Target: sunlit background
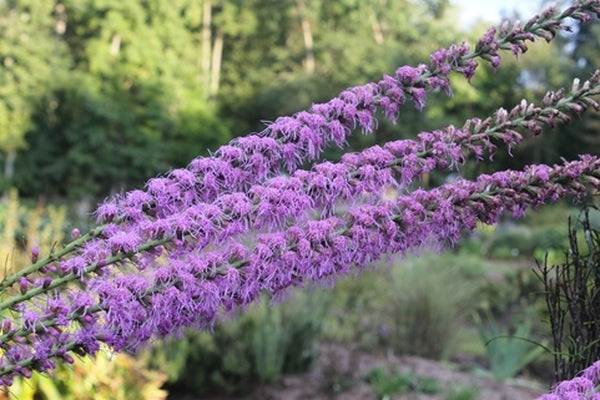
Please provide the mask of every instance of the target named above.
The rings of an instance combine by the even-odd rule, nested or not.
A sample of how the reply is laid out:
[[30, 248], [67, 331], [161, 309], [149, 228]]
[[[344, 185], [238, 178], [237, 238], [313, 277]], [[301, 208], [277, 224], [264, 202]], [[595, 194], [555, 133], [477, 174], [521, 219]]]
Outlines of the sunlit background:
[[549, 3], [542, 0], [451, 0], [451, 3], [455, 5], [459, 8], [461, 22], [464, 26], [468, 26], [479, 19], [483, 20], [495, 22], [504, 17], [511, 17], [515, 11], [519, 13], [523, 17], [527, 18], [543, 8], [543, 3]]

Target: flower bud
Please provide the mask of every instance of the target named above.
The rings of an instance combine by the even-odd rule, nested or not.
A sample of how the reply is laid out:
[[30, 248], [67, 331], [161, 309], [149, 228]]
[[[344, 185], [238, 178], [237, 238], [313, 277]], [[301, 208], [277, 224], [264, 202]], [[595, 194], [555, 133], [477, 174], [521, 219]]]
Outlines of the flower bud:
[[39, 255], [39, 247], [36, 243], [36, 245], [34, 245], [31, 251], [31, 259], [32, 263], [36, 263], [38, 259]]
[[72, 364], [74, 363], [74, 358], [70, 355], [67, 353], [66, 353], [62, 355], [62, 357], [67, 363]]
[[18, 281], [19, 283], [21, 294], [22, 294], [26, 293], [28, 289], [29, 283], [25, 277], [21, 277]]
[[6, 332], [10, 331], [11, 327], [11, 320], [7, 318], [6, 318], [3, 323], [2, 326], [2, 332], [6, 333]]

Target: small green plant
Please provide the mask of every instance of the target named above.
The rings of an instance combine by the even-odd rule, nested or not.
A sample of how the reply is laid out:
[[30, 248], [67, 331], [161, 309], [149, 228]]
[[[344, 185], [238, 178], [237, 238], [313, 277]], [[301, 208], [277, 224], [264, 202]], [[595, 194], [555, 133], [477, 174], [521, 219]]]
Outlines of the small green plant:
[[490, 366], [491, 371], [495, 378], [499, 380], [504, 380], [515, 377], [520, 371], [532, 362], [545, 351], [545, 347], [534, 342], [528, 338], [531, 333], [531, 324], [529, 320], [525, 320], [517, 324], [516, 330], [513, 336], [500, 329], [494, 318], [488, 317], [484, 324], [478, 314], [473, 316], [478, 329], [481, 339], [485, 343], [486, 353]]
[[417, 378], [416, 382], [417, 386], [415, 389], [416, 392], [432, 395], [440, 393], [441, 389], [438, 382], [433, 378], [421, 376]]
[[479, 390], [477, 387], [469, 386], [460, 386], [458, 387], [454, 387], [450, 389], [448, 394], [444, 398], [444, 400], [477, 400], [479, 396]]
[[251, 346], [256, 373], [261, 383], [271, 383], [277, 380], [280, 376], [283, 370], [286, 354], [286, 350], [292, 337], [285, 330], [283, 323], [283, 313], [270, 307], [268, 298], [264, 297], [262, 306], [256, 308], [257, 316], [260, 322], [256, 324], [252, 333]]
[[378, 399], [389, 399], [393, 395], [405, 393], [411, 391], [427, 394], [436, 394], [442, 392], [439, 384], [433, 378], [419, 376], [411, 373], [401, 373], [394, 367], [390, 375], [383, 366], [378, 366], [373, 369], [367, 374], [366, 378], [373, 388]]

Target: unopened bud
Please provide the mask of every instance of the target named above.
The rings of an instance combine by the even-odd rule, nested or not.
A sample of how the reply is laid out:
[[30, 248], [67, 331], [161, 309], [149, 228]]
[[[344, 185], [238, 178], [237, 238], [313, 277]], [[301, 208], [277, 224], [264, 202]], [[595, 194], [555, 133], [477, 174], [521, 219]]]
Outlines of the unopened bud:
[[597, 111], [599, 111], [600, 109], [600, 104], [594, 99], [590, 98], [586, 98], [585, 100], [584, 98], [585, 103], [586, 103], [591, 106]]
[[37, 262], [39, 255], [39, 247], [36, 243], [36, 245], [34, 245], [31, 251], [31, 257], [32, 263], [33, 263]]
[[52, 278], [47, 276], [43, 278], [43, 281], [42, 286], [45, 288], [49, 287], [52, 282]]
[[510, 27], [509, 23], [510, 24], [508, 20], [504, 20], [501, 26], [500, 31], [500, 36], [505, 36], [509, 33]]
[[21, 277], [18, 281], [19, 282], [21, 294], [23, 294], [28, 291], [27, 290], [29, 285], [29, 283], [25, 277]]
[[495, 113], [496, 121], [500, 123], [505, 122], [508, 118], [508, 114], [507, 110], [501, 107]]
[[6, 332], [10, 331], [11, 327], [11, 320], [7, 318], [6, 318], [3, 323], [2, 326], [2, 332], [6, 333]]

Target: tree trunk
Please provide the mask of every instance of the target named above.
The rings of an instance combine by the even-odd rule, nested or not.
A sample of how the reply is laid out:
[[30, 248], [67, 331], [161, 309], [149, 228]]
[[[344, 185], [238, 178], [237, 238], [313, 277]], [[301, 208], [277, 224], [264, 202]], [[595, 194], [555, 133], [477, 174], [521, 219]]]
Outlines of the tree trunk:
[[11, 150], [7, 152], [5, 160], [4, 169], [4, 177], [7, 182], [11, 181], [14, 174], [14, 165], [16, 158], [16, 151], [12, 150]]
[[202, 36], [201, 59], [201, 82], [208, 98], [210, 83], [211, 85], [211, 75], [210, 71], [211, 65], [211, 30], [212, 8], [211, 0], [203, 0], [202, 23]]
[[303, 0], [298, 0], [297, 4], [298, 8], [298, 14], [300, 18], [304, 44], [305, 48], [305, 60], [304, 65], [307, 73], [310, 74], [314, 73], [315, 69], [314, 49], [312, 29], [311, 26], [310, 21], [307, 17], [306, 6]]
[[110, 54], [114, 56], [118, 55], [119, 51], [120, 53], [121, 38], [119, 34], [114, 34], [111, 40], [110, 49]]
[[59, 37], [63, 37], [66, 31], [67, 25], [67, 19], [66, 8], [63, 3], [58, 3], [55, 7], [56, 22], [55, 23], [55, 32]]
[[370, 16], [373, 33], [375, 42], [379, 45], [382, 45], [384, 42], [384, 38], [382, 28], [376, 15], [375, 11], [371, 8]]
[[216, 100], [216, 96], [218, 92], [219, 86], [220, 74], [222, 58], [223, 46], [224, 38], [223, 29], [217, 28], [215, 39], [212, 51], [212, 57], [210, 83], [209, 98], [212, 103]]

